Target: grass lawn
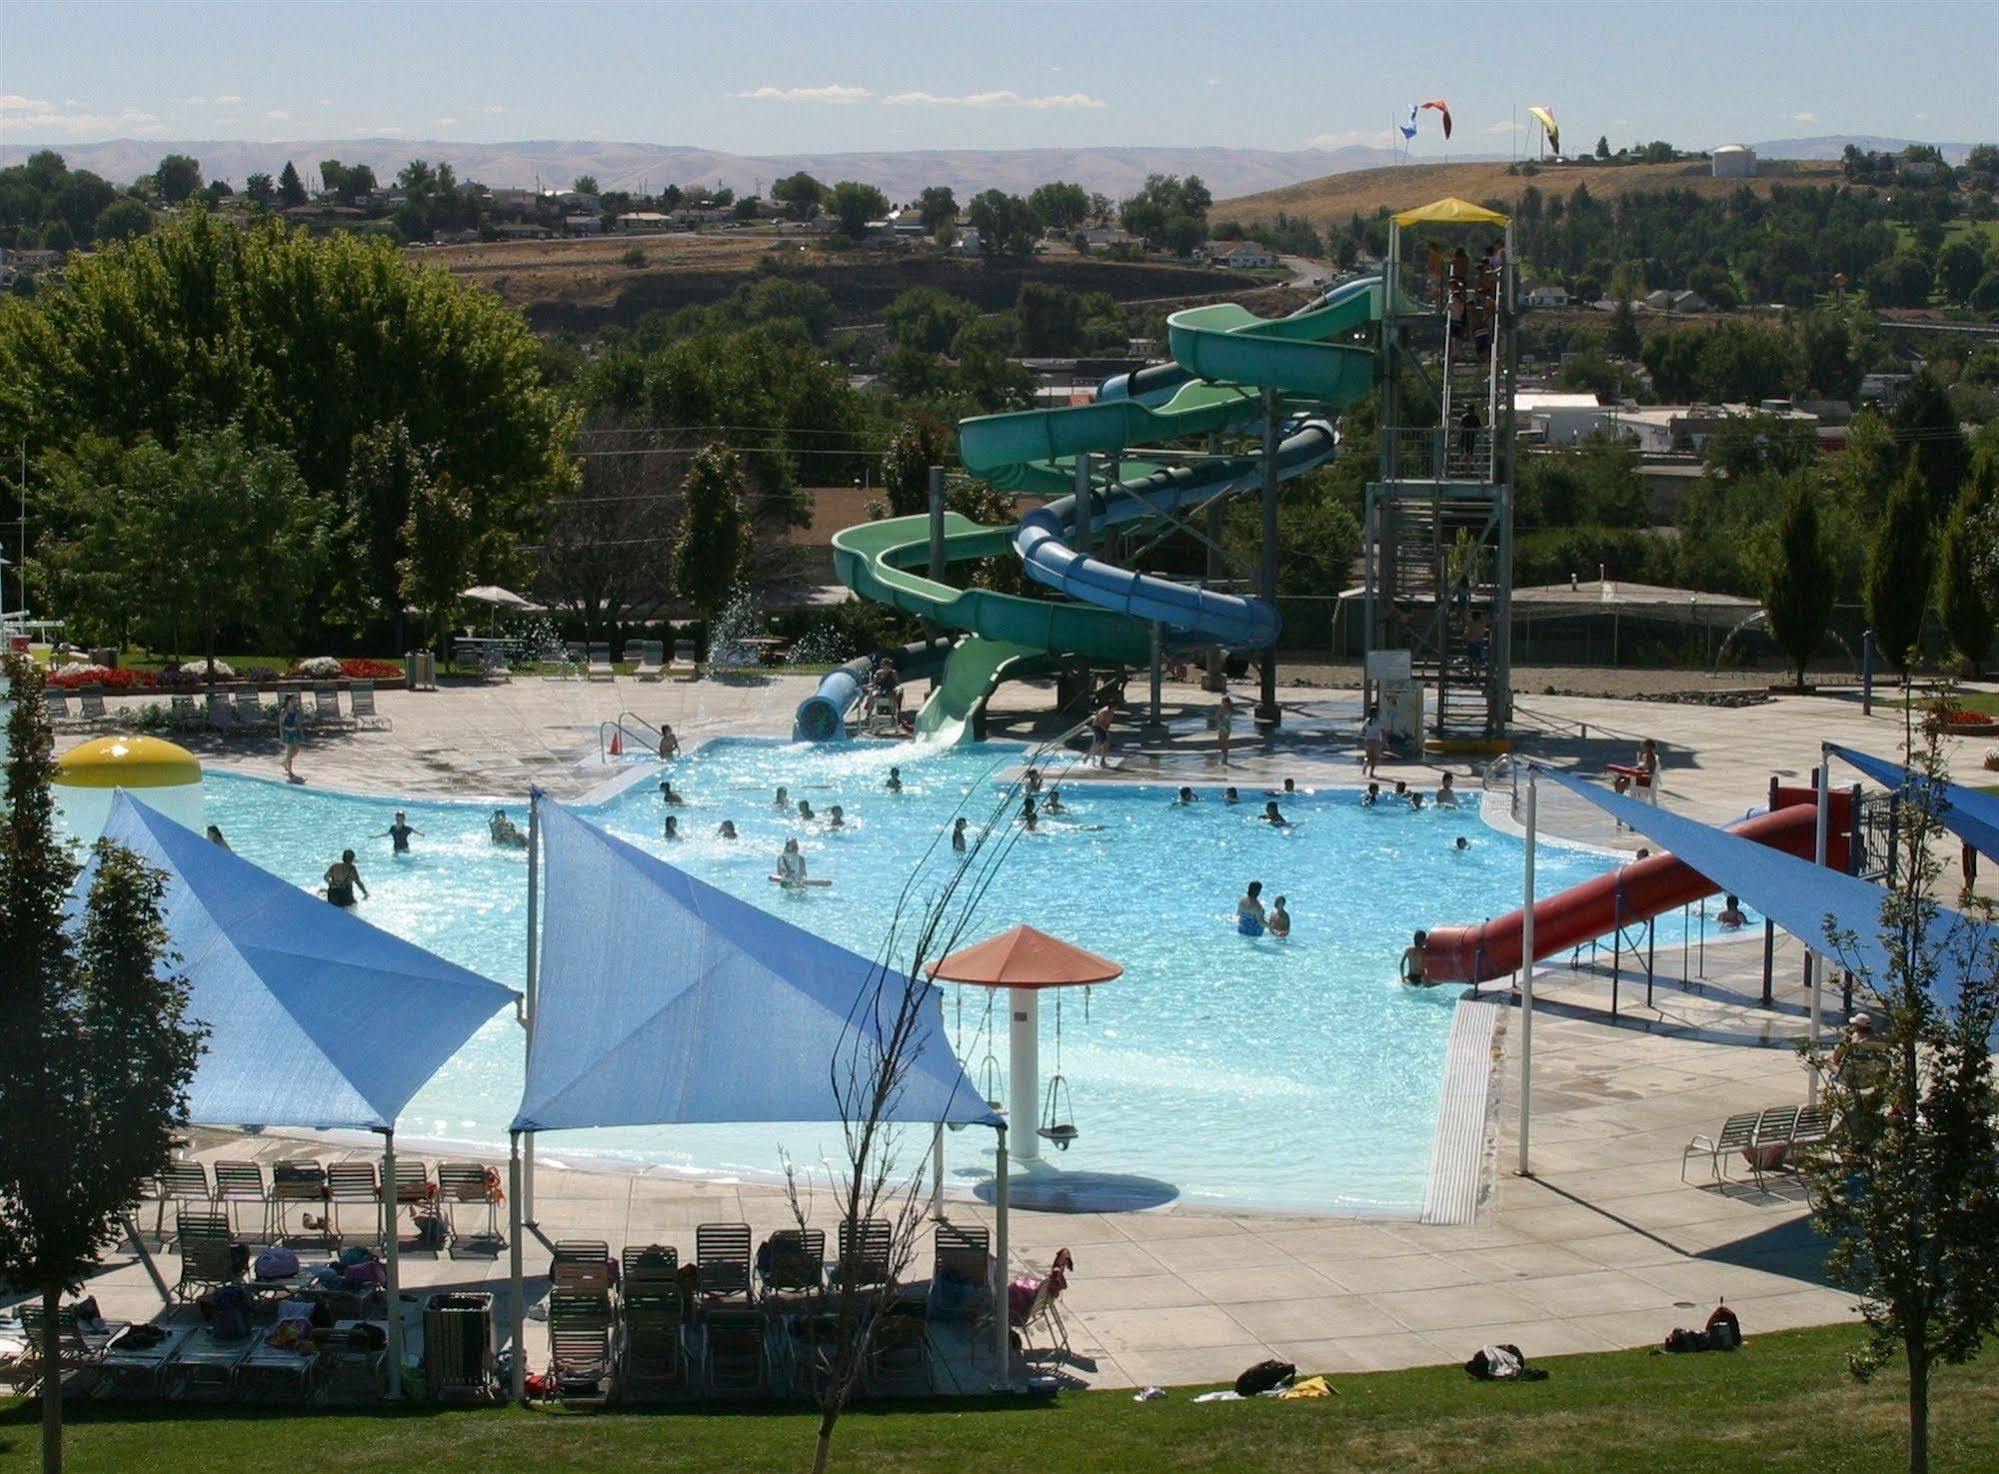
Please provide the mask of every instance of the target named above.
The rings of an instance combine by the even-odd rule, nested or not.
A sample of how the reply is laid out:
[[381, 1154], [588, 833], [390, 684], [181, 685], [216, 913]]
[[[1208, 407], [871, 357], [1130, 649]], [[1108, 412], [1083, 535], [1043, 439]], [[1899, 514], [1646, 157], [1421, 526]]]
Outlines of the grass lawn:
[[[1457, 1367], [1336, 1378], [1334, 1399], [1195, 1406], [1183, 1388], [1161, 1402], [1135, 1403], [1128, 1391], [1065, 1395], [1051, 1404], [929, 1407], [850, 1413], [836, 1433], [834, 1468], [878, 1474], [1058, 1471], [1062, 1474], [1377, 1471], [1405, 1474], [1474, 1470], [1652, 1474], [1672, 1471], [1798, 1471], [1802, 1474], [1877, 1474], [1904, 1465], [1905, 1381], [1896, 1370], [1863, 1387], [1844, 1368], [1857, 1331], [1841, 1327], [1754, 1337], [1741, 1353], [1670, 1357], [1635, 1351], [1548, 1360], [1549, 1381], [1522, 1385], [1472, 1383]], [[468, 1471], [798, 1471], [809, 1464], [814, 1421], [806, 1412], [571, 1414], [507, 1409], [355, 1414], [80, 1405], [71, 1420], [69, 1468], [77, 1472], [145, 1470], [150, 1474], [267, 1474], [273, 1468], [401, 1474]], [[1983, 1363], [1941, 1371], [1933, 1386], [1932, 1467], [1939, 1472], [1999, 1469], [1999, 1365], [1989, 1353]], [[0, 1405], [0, 1471], [35, 1468], [38, 1432], [33, 1404]]]
[[1999, 692], [1978, 692], [1966, 691], [1958, 693], [1955, 699], [1956, 706], [1962, 709], [1999, 717]]

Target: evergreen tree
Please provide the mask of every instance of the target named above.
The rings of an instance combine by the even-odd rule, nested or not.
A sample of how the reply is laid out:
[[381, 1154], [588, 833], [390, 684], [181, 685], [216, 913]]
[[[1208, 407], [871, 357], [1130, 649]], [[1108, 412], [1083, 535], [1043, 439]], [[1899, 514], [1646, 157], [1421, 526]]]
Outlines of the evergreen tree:
[[1790, 485], [1777, 535], [1779, 544], [1766, 576], [1764, 603], [1772, 636], [1790, 657], [1801, 687], [1810, 659], [1824, 636], [1834, 602], [1833, 566], [1821, 531], [1816, 490], [1807, 474], [1789, 476]]
[[1610, 353], [1628, 359], [1638, 359], [1642, 350], [1642, 341], [1637, 327], [1634, 310], [1629, 298], [1620, 298], [1614, 310], [1606, 338], [1606, 347]]
[[0, 819], [0, 1027], [0, 1190], [0, 1273], [14, 1289], [37, 1291], [44, 1318], [41, 1391], [44, 1471], [60, 1474], [62, 1395], [59, 1314], [63, 1292], [91, 1270], [104, 1250], [117, 1242], [147, 1185], [169, 1162], [205, 1031], [187, 1019], [187, 980], [176, 972], [162, 912], [164, 877], [128, 850], [100, 840], [80, 920], [66, 915], [81, 867], [55, 829], [51, 788], [55, 766], [40, 677], [23, 656], [7, 656], [14, 706], [8, 717], [5, 814]]
[[287, 208], [304, 204], [307, 198], [307, 193], [294, 163], [288, 160], [279, 175], [277, 190], [280, 203]]
[[1933, 551], [1927, 489], [1917, 466], [1912, 462], [1895, 484], [1875, 532], [1866, 579], [1866, 599], [1869, 617], [1880, 648], [1906, 677], [1916, 651], [1933, 576]]
[[1965, 481], [1940, 542], [1937, 576], [1937, 601], [1939, 617], [1955, 649], [1975, 677], [1993, 641], [1996, 611], [1980, 564], [1988, 552], [1992, 509], [1999, 504], [1999, 456], [1989, 451], [1981, 455]]
[[473, 504], [447, 473], [418, 481], [412, 486], [409, 510], [400, 532], [406, 553], [398, 563], [401, 595], [411, 606], [424, 610], [440, 651], [448, 638], [450, 618], [460, 601], [473, 565], [475, 537]]
[[929, 504], [929, 468], [943, 464], [950, 453], [950, 438], [943, 426], [930, 416], [919, 414], [902, 421], [884, 456], [881, 475], [892, 515], [905, 516], [926, 512]]
[[1932, 527], [1939, 527], [1949, 516], [1969, 467], [1970, 454], [1945, 385], [1927, 366], [1915, 373], [1909, 389], [1896, 404], [1890, 418], [1892, 429], [1912, 464], [1919, 468], [1927, 494], [1927, 507]]
[[701, 448], [693, 457], [684, 486], [685, 520], [674, 556], [674, 580], [681, 593], [710, 620], [725, 606], [744, 570], [750, 550], [750, 524], [743, 505], [744, 476], [739, 458], [726, 443], [715, 441]]

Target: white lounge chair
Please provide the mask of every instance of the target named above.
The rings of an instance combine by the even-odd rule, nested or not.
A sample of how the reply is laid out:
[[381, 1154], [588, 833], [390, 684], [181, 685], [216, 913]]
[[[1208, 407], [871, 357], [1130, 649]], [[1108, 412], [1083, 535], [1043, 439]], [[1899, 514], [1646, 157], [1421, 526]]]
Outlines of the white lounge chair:
[[233, 713], [228, 693], [212, 690], [206, 693], [206, 724], [211, 729], [224, 732], [237, 730], [238, 724]]
[[392, 723], [388, 718], [379, 714], [375, 704], [376, 690], [372, 681], [355, 681], [350, 690], [350, 718], [357, 727], [375, 730], [387, 730], [392, 728]]
[[610, 647], [608, 643], [593, 643], [588, 646], [588, 658], [587, 675], [589, 680], [616, 680], [616, 673], [610, 657]]
[[655, 682], [663, 679], [666, 671], [664, 660], [664, 644], [659, 641], [645, 641], [638, 644], [638, 663], [632, 675], [638, 680]]

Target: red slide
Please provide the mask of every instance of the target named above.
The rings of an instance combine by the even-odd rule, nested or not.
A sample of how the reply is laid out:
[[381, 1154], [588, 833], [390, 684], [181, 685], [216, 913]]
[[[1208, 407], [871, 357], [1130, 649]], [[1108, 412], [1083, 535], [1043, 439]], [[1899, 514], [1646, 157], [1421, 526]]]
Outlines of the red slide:
[[[1659, 854], [1626, 865], [1537, 903], [1535, 914], [1535, 961], [1716, 893], [1717, 887], [1672, 854]], [[1423, 954], [1424, 983], [1477, 983], [1514, 973], [1521, 963], [1522, 913], [1518, 910], [1483, 924], [1429, 930]], [[1816, 846], [1816, 793], [1809, 787], [1778, 787], [1771, 810], [1731, 825], [1727, 831], [1808, 860]], [[1835, 789], [1830, 797], [1828, 865], [1846, 869], [1853, 794]]]

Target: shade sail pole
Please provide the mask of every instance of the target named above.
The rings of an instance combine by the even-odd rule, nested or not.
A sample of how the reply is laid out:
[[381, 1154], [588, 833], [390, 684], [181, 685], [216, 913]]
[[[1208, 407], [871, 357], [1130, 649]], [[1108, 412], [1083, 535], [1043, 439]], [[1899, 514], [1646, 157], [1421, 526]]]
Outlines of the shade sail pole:
[[[525, 990], [526, 1063], [531, 1066], [538, 989], [539, 834], [538, 809], [542, 794], [538, 788], [531, 788], [528, 822], [527, 874], [528, 878]], [[531, 1224], [537, 1220], [533, 1204], [534, 1181], [534, 1138], [530, 1132], [524, 1145], [521, 1181], [514, 1184], [513, 1198], [518, 1216]], [[524, 1076], [532, 1078], [531, 1068], [524, 1067]]]
[[996, 1128], [994, 1261], [993, 1266], [993, 1313], [997, 1377], [999, 1390], [1012, 1390], [1011, 1351], [1008, 1291], [1010, 1278], [1009, 1235], [1010, 1198], [1008, 1154], [1008, 1125], [1002, 1121]]
[[389, 1363], [388, 1397], [393, 1400], [402, 1397], [404, 1350], [404, 1321], [400, 1299], [398, 1214], [400, 1193], [397, 1186], [394, 1130], [392, 1126], [383, 1131], [383, 1182], [380, 1190], [386, 1266], [386, 1290], [388, 1307], [387, 1347]]
[[941, 1221], [945, 1216], [942, 1187], [945, 1168], [945, 1151], [944, 1124], [940, 1122], [934, 1125], [933, 1132], [931, 1176], [932, 1174], [931, 1217]]
[[[1828, 856], [1830, 798], [1829, 781], [1829, 757], [1823, 742], [1816, 776], [1816, 810], [1814, 864], [1822, 868], [1826, 865]], [[1812, 1048], [1816, 1052], [1821, 1041], [1823, 1020], [1822, 1007], [1823, 982], [1826, 960], [1821, 947], [1813, 946], [1808, 958], [1811, 975], [1810, 1024]], [[1808, 1078], [1808, 1104], [1815, 1107], [1820, 1103], [1821, 1071], [1814, 1056]]]
[[1529, 765], [1525, 806], [1520, 1023], [1521, 1027], [1520, 1070], [1520, 1116], [1518, 1132], [1518, 1175], [1533, 1176], [1530, 1157], [1534, 940], [1534, 927], [1536, 896], [1537, 770]]
[[525, 1403], [526, 1358], [524, 1344], [525, 1307], [524, 1303], [522, 1175], [521, 1133], [513, 1130], [510, 1134], [509, 1182], [510, 1222], [509, 1247], [510, 1290], [508, 1316], [512, 1355], [510, 1361], [510, 1396], [515, 1403]]

